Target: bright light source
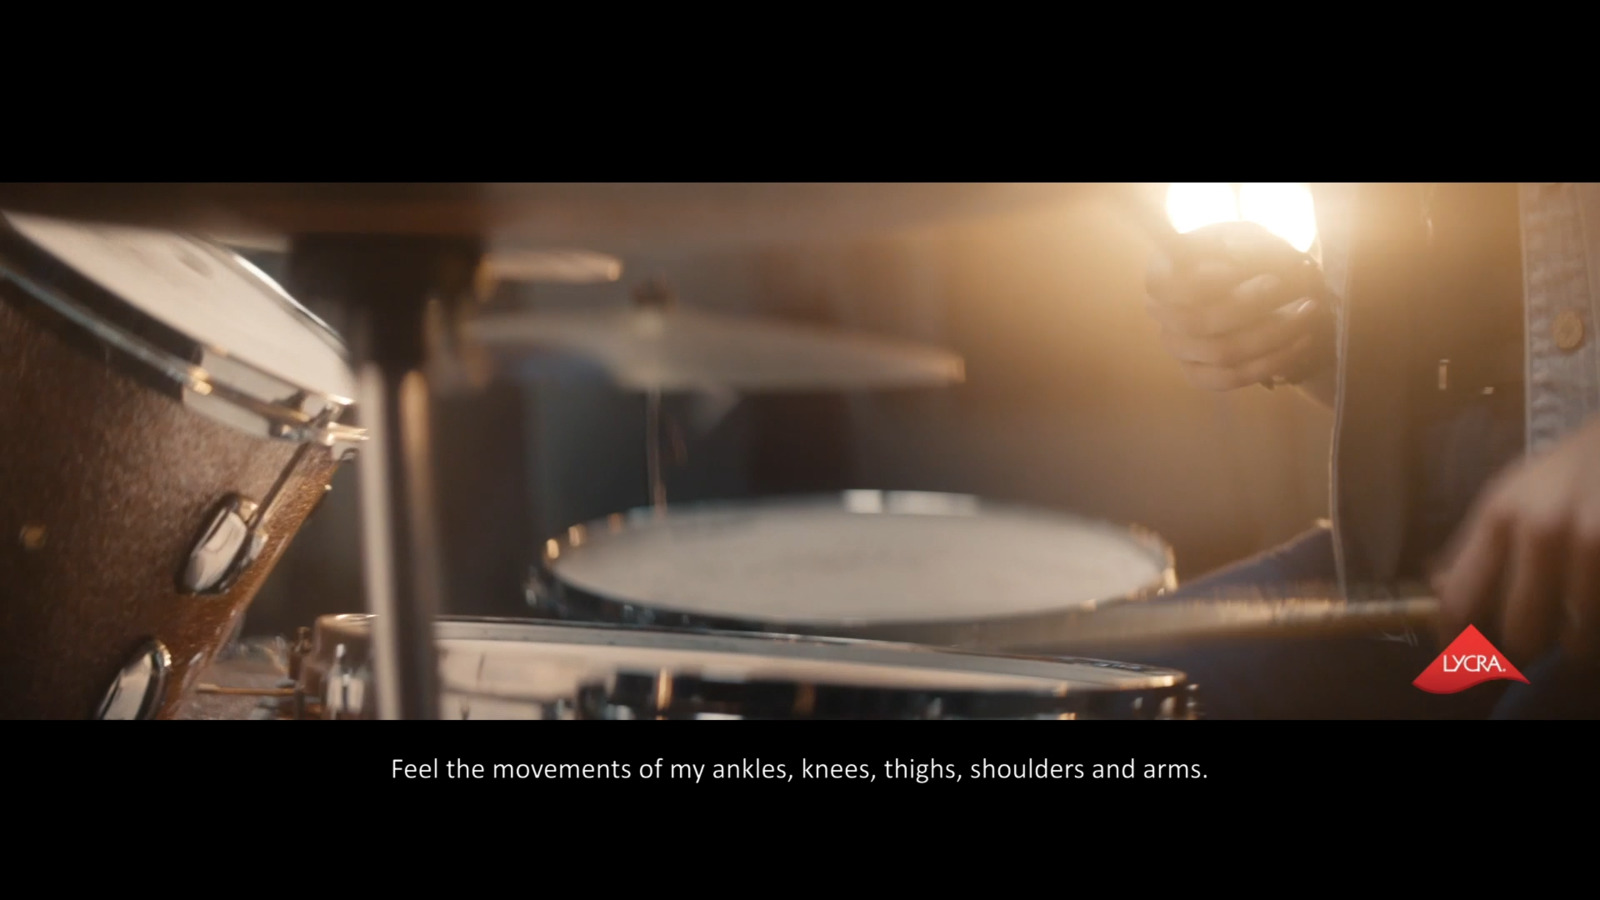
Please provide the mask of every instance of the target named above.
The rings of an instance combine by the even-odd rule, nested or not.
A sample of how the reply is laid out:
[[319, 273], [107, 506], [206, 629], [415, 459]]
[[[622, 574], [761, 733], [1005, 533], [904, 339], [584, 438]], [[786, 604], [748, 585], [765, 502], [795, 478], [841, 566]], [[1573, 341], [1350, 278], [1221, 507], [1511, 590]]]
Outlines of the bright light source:
[[1280, 184], [1242, 184], [1239, 195], [1242, 217], [1265, 228], [1303, 253], [1309, 252], [1317, 237], [1317, 228], [1314, 204], [1308, 184]]
[[1210, 225], [1239, 221], [1241, 217], [1238, 198], [1233, 185], [1224, 183], [1212, 184], [1171, 184], [1168, 189], [1166, 208], [1169, 219], [1178, 233], [1188, 233]]
[[1168, 186], [1166, 209], [1169, 220], [1178, 233], [1187, 233], [1209, 226], [1228, 222], [1249, 221], [1261, 226], [1303, 253], [1309, 252], [1316, 240], [1317, 232], [1314, 203], [1308, 184], [1267, 183], [1255, 184], [1175, 184]]

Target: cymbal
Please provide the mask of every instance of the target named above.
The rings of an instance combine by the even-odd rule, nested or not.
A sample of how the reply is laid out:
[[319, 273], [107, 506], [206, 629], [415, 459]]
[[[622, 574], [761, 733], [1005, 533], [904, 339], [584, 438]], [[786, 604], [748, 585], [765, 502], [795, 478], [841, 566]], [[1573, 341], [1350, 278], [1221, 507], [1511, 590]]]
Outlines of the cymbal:
[[592, 246], [600, 250], [706, 242], [824, 239], [993, 214], [1036, 210], [1079, 198], [1085, 186], [1073, 184], [935, 183], [928, 184], [772, 183], [549, 183], [364, 184], [308, 183], [136, 184], [0, 183], [0, 208], [66, 218], [81, 218], [210, 233], [224, 231], [261, 238], [302, 234], [372, 234], [488, 237], [520, 244]]
[[593, 284], [619, 281], [623, 271], [623, 262], [615, 256], [581, 250], [507, 250], [503, 251], [491, 251], [488, 257], [488, 267], [495, 278], [504, 281], [531, 283]]
[[963, 359], [948, 352], [915, 344], [775, 321], [719, 315], [677, 307], [668, 309], [641, 307], [622, 310], [581, 311], [521, 311], [481, 317], [468, 322], [466, 333], [490, 351], [512, 361], [540, 349], [575, 354], [604, 370], [615, 383], [628, 390], [669, 392], [856, 390], [944, 386], [964, 380]]

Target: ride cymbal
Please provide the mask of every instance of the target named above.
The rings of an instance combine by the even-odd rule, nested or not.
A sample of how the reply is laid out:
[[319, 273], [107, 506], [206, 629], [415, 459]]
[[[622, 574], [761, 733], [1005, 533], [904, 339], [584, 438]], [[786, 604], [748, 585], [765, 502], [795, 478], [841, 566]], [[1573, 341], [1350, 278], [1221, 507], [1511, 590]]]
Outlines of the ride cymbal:
[[600, 311], [520, 311], [483, 316], [468, 323], [468, 334], [496, 355], [514, 363], [519, 356], [546, 350], [577, 355], [603, 370], [624, 389], [667, 393], [733, 390], [744, 392], [863, 390], [946, 386], [964, 380], [964, 360], [949, 352], [910, 343], [776, 321], [720, 315], [684, 309], [636, 308]]

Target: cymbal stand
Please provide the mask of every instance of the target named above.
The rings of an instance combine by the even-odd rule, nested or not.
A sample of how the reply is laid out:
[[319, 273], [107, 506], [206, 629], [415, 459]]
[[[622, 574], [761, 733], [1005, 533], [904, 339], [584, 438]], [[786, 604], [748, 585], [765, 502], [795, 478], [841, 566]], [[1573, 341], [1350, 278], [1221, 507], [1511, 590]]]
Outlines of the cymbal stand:
[[[663, 395], [660, 388], [652, 387], [646, 391], [645, 402], [646, 412], [645, 423], [647, 479], [653, 515], [659, 519], [667, 514], [667, 496], [663, 470], [663, 452], [666, 439], [663, 422]], [[666, 313], [676, 306], [676, 295], [664, 279], [657, 277], [641, 283], [632, 294], [637, 308]]]
[[[443, 577], [433, 479], [428, 370], [431, 321], [455, 322], [454, 312], [473, 297], [480, 283], [485, 248], [481, 241], [409, 236], [312, 235], [296, 237], [290, 250], [291, 290], [345, 305], [357, 325], [352, 348], [360, 379], [356, 414], [369, 433], [369, 445], [359, 463], [364, 573], [369, 611], [375, 615], [372, 653], [379, 719], [436, 720], [440, 712], [439, 671], [433, 624], [440, 612]], [[444, 316], [431, 315], [438, 304], [447, 308]]]

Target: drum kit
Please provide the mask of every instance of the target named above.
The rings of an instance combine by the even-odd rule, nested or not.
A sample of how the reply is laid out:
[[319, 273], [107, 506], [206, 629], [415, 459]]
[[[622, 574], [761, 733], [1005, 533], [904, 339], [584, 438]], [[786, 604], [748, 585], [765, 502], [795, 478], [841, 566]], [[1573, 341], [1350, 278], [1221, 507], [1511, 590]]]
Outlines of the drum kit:
[[[0, 719], [1196, 718], [1195, 690], [1183, 673], [1097, 658], [1127, 643], [1376, 630], [1429, 619], [1427, 598], [1362, 604], [1323, 597], [1177, 604], [1160, 599], [1176, 586], [1173, 554], [1161, 537], [1139, 529], [949, 494], [866, 491], [710, 505], [668, 506], [653, 452], [649, 506], [569, 528], [530, 553], [527, 620], [443, 617], [427, 413], [438, 357], [482, 352], [504, 365], [548, 351], [580, 356], [656, 407], [663, 393], [940, 387], [963, 379], [961, 359], [936, 349], [684, 310], [659, 290], [624, 312], [558, 313], [480, 310], [491, 277], [615, 281], [611, 252], [637, 245], [827, 235], [1038, 206], [1082, 195], [1073, 185], [290, 185], [0, 185], [0, 424], [0, 523], [13, 537], [0, 552], [0, 632], [14, 638], [0, 661]], [[272, 649], [235, 643], [236, 629], [262, 582], [350, 458], [360, 477], [367, 611], [324, 617]], [[291, 255], [287, 290], [235, 252], [255, 240], [281, 241]], [[343, 338], [301, 305], [313, 297], [351, 312], [354, 332]], [[528, 247], [580, 241], [597, 252], [506, 255], [493, 242]]]

